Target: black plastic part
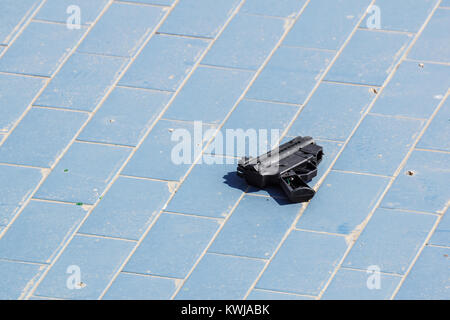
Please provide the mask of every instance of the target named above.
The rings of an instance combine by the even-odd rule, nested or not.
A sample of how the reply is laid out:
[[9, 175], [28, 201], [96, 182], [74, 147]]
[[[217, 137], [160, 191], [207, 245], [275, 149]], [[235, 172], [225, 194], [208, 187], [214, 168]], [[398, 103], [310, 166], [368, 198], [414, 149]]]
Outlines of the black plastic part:
[[311, 137], [297, 137], [275, 149], [255, 158], [244, 158], [240, 160], [237, 169], [238, 175], [244, 178], [248, 184], [261, 188], [271, 185], [279, 185], [284, 191], [289, 199], [293, 202], [307, 202], [314, 196], [315, 191], [307, 185], [317, 174], [317, 166], [321, 162], [323, 155], [323, 148], [317, 145]]

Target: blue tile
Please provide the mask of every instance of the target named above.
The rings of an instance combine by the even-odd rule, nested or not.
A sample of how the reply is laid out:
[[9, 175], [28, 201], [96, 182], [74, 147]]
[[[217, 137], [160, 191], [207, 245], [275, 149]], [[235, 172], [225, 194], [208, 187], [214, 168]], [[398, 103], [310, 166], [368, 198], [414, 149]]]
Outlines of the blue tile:
[[448, 275], [448, 271], [450, 268], [450, 248], [430, 247], [425, 247], [399, 291], [395, 298], [395, 299], [432, 300], [446, 300], [450, 299], [450, 281]]
[[260, 15], [271, 16], [287, 17], [294, 18], [300, 11], [306, 2], [306, 0], [282, 0], [284, 1], [276, 0], [247, 0], [241, 8], [239, 12], [244, 13], [256, 14]]
[[450, 214], [447, 212], [442, 218], [434, 232], [432, 237], [429, 243], [436, 245], [438, 245], [450, 247]]
[[137, 5], [129, 3], [113, 3], [90, 32], [77, 50], [81, 52], [103, 54], [128, 57], [133, 56], [144, 41], [156, 26], [162, 17], [165, 10], [157, 7]]
[[345, 141], [361, 118], [365, 110], [369, 107], [374, 95], [367, 87], [356, 86], [323, 82], [318, 88], [308, 103], [301, 112], [299, 116], [292, 126], [289, 132], [290, 136], [311, 136], [318, 139], [322, 138], [340, 141]]
[[306, 232], [298, 231], [293, 231], [288, 237], [258, 282], [256, 288], [303, 294], [317, 295], [326, 283], [345, 252], [347, 247], [344, 237], [339, 236]]
[[245, 258], [210, 254], [206, 254], [184, 285], [176, 297], [176, 299], [181, 299], [204, 300], [208, 299], [233, 300], [243, 299], [252, 284], [264, 266], [264, 261]]
[[241, 201], [213, 243], [209, 250], [211, 252], [233, 255], [266, 259], [270, 258], [285, 234], [291, 226], [300, 210], [301, 206], [290, 203], [288, 201], [278, 200], [271, 198], [251, 196], [246, 196]]
[[[165, 121], [160, 119], [124, 169], [123, 173], [130, 176], [154, 178], [157, 179], [178, 181], [184, 176], [188, 169], [192, 164], [198, 154], [197, 152], [202, 146], [202, 142], [205, 137], [201, 133], [203, 127], [203, 134], [210, 128], [199, 124], [197, 126], [192, 123]], [[185, 150], [184, 154], [179, 150]]]
[[369, 0], [317, 0], [310, 1], [302, 14], [287, 36], [283, 44], [287, 45], [335, 50], [339, 49], [355, 27], [369, 5]]
[[247, 299], [248, 300], [315, 300], [311, 297], [305, 296], [286, 293], [270, 291], [262, 290], [258, 289], [254, 289], [250, 294]]
[[170, 119], [193, 121], [200, 120], [209, 123], [220, 124], [235, 104], [248, 85], [253, 75], [253, 72], [238, 70], [229, 70], [203, 67], [199, 67], [194, 73], [179, 93], [165, 114], [163, 118]]
[[196, 165], [183, 183], [167, 206], [167, 211], [221, 218], [226, 217], [246, 187], [244, 180], [236, 175], [236, 164], [227, 164], [225, 158], [209, 156], [204, 156], [202, 163]]
[[86, 214], [86, 213], [81, 207], [69, 204], [60, 204], [31, 201], [23, 211], [5, 234], [0, 241], [0, 258], [42, 263], [50, 263], [74, 231]]
[[60, 161], [35, 194], [36, 198], [88, 204], [95, 203], [127, 157], [130, 151], [128, 148], [117, 147], [94, 144], [80, 143], [74, 143]]
[[[450, 179], [450, 155], [443, 153], [418, 151], [414, 151], [402, 171], [393, 184], [384, 198], [382, 204], [383, 207], [405, 209], [432, 212], [442, 212], [448, 203], [448, 195], [450, 191], [450, 187], [448, 183]], [[407, 175], [408, 171], [412, 171], [413, 175]]]
[[6, 52], [0, 60], [0, 71], [7, 71], [7, 72], [28, 74], [42, 76], [51, 76], [77, 43], [86, 29], [84, 28], [71, 30], [66, 28], [66, 26], [61, 24], [53, 24], [37, 22], [31, 22], [21, 35]]
[[414, 117], [417, 118], [429, 118], [441, 101], [447, 90], [450, 85], [450, 66], [425, 63], [422, 68], [418, 62], [405, 61], [401, 65], [375, 104], [371, 111], [377, 113], [389, 115]]
[[176, 289], [176, 284], [175, 280], [140, 275], [121, 273], [113, 283], [111, 287], [104, 296], [104, 299], [109, 300], [169, 300]]
[[123, 271], [172, 277], [175, 278], [185, 278], [197, 260], [205, 249], [219, 227], [219, 221], [215, 220], [196, 217], [164, 213], [160, 217], [137, 249], [125, 267]]
[[335, 276], [322, 297], [323, 300], [389, 300], [394, 292], [402, 277], [383, 274], [379, 274], [379, 288], [368, 286], [368, 282], [370, 283], [372, 277], [376, 276], [372, 273], [368, 273], [365, 271], [342, 269], [340, 269]]
[[283, 34], [285, 21], [278, 18], [274, 18], [241, 14], [237, 14], [212, 47], [203, 60], [204, 64], [250, 69], [258, 69], [276, 45]]
[[[220, 136], [208, 148], [208, 152], [215, 154], [225, 154], [231, 156], [241, 157], [246, 155], [255, 156], [262, 154], [265, 147], [268, 151], [272, 148], [269, 146], [278, 144], [278, 139], [298, 110], [298, 108], [294, 106], [268, 102], [263, 102], [247, 100], [242, 100], [225, 123]], [[246, 136], [238, 134], [240, 129], [245, 133], [249, 133], [246, 140], [242, 142], [242, 138]], [[277, 131], [280, 136], [272, 135], [271, 129]], [[266, 130], [267, 136], [261, 134], [260, 130]], [[236, 140], [231, 130], [234, 130], [234, 134], [238, 136]], [[223, 142], [221, 147], [220, 139]], [[272, 140], [276, 138], [276, 141]]]
[[276, 52], [250, 89], [246, 97], [257, 99], [273, 101], [296, 103], [300, 104], [303, 103], [332, 59], [334, 53], [327, 52], [310, 49], [287, 47], [280, 47]]
[[419, 120], [403, 119], [380, 116], [368, 115], [362, 122], [342, 154], [338, 159], [334, 168], [342, 170], [352, 171], [385, 175], [393, 175], [396, 170], [416, 139], [424, 123]]
[[12, 39], [19, 30], [19, 28], [27, 19], [33, 12], [36, 8], [40, 2], [39, 0], [23, 0], [19, 1], [15, 0], [2, 0], [2, 9], [0, 12], [0, 44], [9, 44]]
[[450, 128], [449, 124], [450, 118], [450, 100], [448, 97], [434, 118], [419, 142], [417, 146], [420, 148], [433, 149], [435, 150], [450, 151], [450, 139], [447, 138], [450, 136]]
[[0, 300], [15, 300], [19, 298], [29, 290], [30, 286], [35, 283], [45, 267], [35, 264], [28, 264], [16, 262], [0, 261], [0, 273], [3, 275], [0, 280]]
[[114, 183], [111, 188], [96, 207], [83, 225], [80, 230], [81, 233], [93, 234], [121, 238], [138, 240], [162, 208], [165, 203], [168, 199], [170, 194], [167, 183], [163, 182], [119, 177]]
[[[71, 299], [97, 299], [118, 271], [121, 265], [127, 257], [135, 245], [133, 242], [111, 239], [81, 236], [75, 236], [40, 284], [34, 294], [40, 296]], [[81, 286], [81, 288], [73, 287], [73, 285]]]
[[37, 100], [35, 104], [39, 106], [47, 106], [89, 111], [93, 111], [122, 72], [127, 60], [122, 58], [80, 54], [74, 54], [47, 87]]
[[[450, 28], [450, 11], [447, 9], [437, 9], [430, 21], [410, 52], [408, 56], [409, 58], [418, 59], [422, 59], [427, 61], [446, 62], [450, 62], [450, 42], [444, 40]], [[440, 48], [437, 51], [436, 48]]]
[[127, 0], [127, 2], [131, 2], [147, 4], [162, 5], [166, 6], [170, 6], [176, 1], [174, 0]]
[[75, 13], [68, 8], [71, 6], [78, 6], [80, 9], [80, 25], [91, 25], [95, 21], [98, 16], [108, 3], [108, 0], [47, 0], [40, 10], [35, 16], [34, 19], [57, 22], [65, 22]]
[[128, 86], [163, 90], [176, 91], [208, 45], [208, 40], [175, 37], [156, 34], [158, 35], [153, 36], [119, 82], [119, 84]]
[[132, 146], [136, 146], [143, 136], [146, 131], [157, 118], [169, 100], [170, 94], [162, 92], [157, 92], [126, 88], [116, 88], [98, 110], [78, 137], [79, 140], [101, 142]]
[[392, 71], [409, 43], [412, 39], [412, 35], [393, 33], [364, 30], [358, 30], [354, 35], [328, 73], [325, 79], [328, 80], [381, 86]]
[[326, 179], [318, 191], [314, 199], [303, 213], [297, 225], [298, 228], [332, 233], [345, 234], [350, 234], [367, 218], [389, 182], [389, 178], [337, 172], [331, 172]]
[[[438, 0], [422, 0], [411, 2], [411, 0], [399, 0], [395, 1], [385, 0], [376, 0], [375, 5], [379, 8], [380, 20], [380, 24], [379, 29], [409, 32], [418, 32], [429, 15], [430, 15]], [[361, 23], [361, 27], [366, 28], [372, 28], [376, 13], [375, 11], [369, 11], [364, 21]]]
[[440, 6], [443, 7], [450, 7], [450, 0], [442, 0]]
[[183, 0], [177, 4], [158, 31], [165, 33], [204, 37], [215, 37], [240, 2], [240, 0], [217, 0], [213, 1], [207, 0]]
[[0, 225], [7, 225], [31, 194], [42, 178], [41, 170], [32, 168], [0, 165], [0, 185]]
[[378, 209], [374, 214], [352, 248], [343, 265], [345, 267], [352, 267], [364, 270], [370, 266], [375, 265], [379, 267], [380, 271], [401, 274], [405, 273], [425, 241], [435, 222], [437, 217], [429, 214], [420, 214], [409, 212], [403, 212], [386, 209]]
[[0, 132], [6, 132], [13, 127], [15, 123], [25, 111], [39, 91], [45, 84], [45, 80], [41, 79], [12, 75], [0, 74], [0, 105], [2, 106], [0, 109]]
[[58, 157], [74, 137], [83, 124], [87, 119], [87, 114], [81, 113], [46, 109], [32, 108], [21, 121], [5, 142], [0, 148], [0, 162], [35, 166], [40, 167], [51, 167]]

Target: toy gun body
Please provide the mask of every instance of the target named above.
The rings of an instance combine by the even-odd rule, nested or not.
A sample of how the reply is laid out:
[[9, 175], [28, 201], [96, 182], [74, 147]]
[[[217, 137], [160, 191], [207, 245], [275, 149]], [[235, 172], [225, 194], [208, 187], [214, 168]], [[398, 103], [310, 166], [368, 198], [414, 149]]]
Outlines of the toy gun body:
[[315, 191], [307, 185], [317, 174], [317, 166], [321, 162], [323, 155], [323, 148], [317, 145], [311, 137], [297, 137], [290, 141], [267, 153], [255, 158], [244, 158], [240, 160], [237, 169], [238, 175], [244, 178], [248, 184], [261, 188], [269, 185], [279, 184], [292, 202], [305, 202], [310, 200], [314, 196]]

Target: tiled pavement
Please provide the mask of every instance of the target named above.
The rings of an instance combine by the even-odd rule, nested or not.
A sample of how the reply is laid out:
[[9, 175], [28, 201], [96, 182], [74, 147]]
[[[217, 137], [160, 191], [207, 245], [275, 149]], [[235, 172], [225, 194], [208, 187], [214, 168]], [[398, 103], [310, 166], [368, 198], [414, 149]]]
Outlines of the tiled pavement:
[[[319, 299], [354, 298], [367, 299], [450, 299], [450, 217], [448, 211], [450, 195], [450, 2], [446, 0], [78, 0], [0, 0], [0, 274], [0, 299]], [[203, 120], [204, 128], [281, 129], [284, 139], [298, 135], [312, 135], [324, 146], [326, 156], [313, 183], [319, 192], [309, 204], [288, 204], [278, 190], [254, 190], [235, 176], [235, 164], [209, 164], [177, 165], [171, 162], [171, 131], [182, 127], [192, 132], [194, 120]], [[229, 159], [230, 154], [211, 149], [213, 136], [197, 143], [211, 162]], [[81, 28], [69, 29], [65, 21], [80, 8]], [[382, 24], [372, 28], [379, 12]]]

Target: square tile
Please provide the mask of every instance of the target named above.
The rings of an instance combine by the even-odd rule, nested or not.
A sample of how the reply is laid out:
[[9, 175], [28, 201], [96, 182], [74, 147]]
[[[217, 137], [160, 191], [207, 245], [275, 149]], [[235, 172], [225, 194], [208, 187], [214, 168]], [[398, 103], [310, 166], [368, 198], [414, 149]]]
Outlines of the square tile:
[[334, 50], [338, 50], [356, 26], [370, 4], [369, 0], [315, 0], [309, 2], [307, 6], [287, 36], [283, 43], [285, 45]]
[[241, 14], [237, 14], [233, 19], [225, 30], [214, 44], [202, 61], [203, 64], [220, 66], [224, 66], [254, 70], [258, 69], [270, 53], [275, 47], [285, 30], [284, 26], [285, 22], [283, 19]]
[[414, 151], [401, 172], [385, 196], [381, 205], [382, 207], [414, 210], [439, 213], [443, 211], [448, 203], [448, 196], [450, 189], [448, 182], [450, 178], [450, 155], [443, 153], [419, 151]]
[[7, 225], [20, 209], [27, 200], [42, 178], [43, 175], [39, 169], [24, 167], [20, 167], [4, 165], [0, 165], [0, 185], [0, 225]]
[[348, 137], [371, 103], [375, 96], [368, 87], [322, 82], [308, 103], [301, 112], [299, 116], [290, 128], [289, 135], [294, 136], [311, 136], [318, 139], [322, 138], [340, 141], [345, 141]]
[[136, 146], [139, 142], [147, 130], [154, 122], [158, 117], [171, 97], [169, 93], [118, 87], [114, 89], [77, 138], [80, 140], [109, 143], [132, 146]]
[[226, 217], [246, 187], [245, 181], [236, 175], [236, 164], [229, 164], [225, 158], [205, 155], [201, 164], [195, 165], [193, 169], [169, 203], [167, 207], [168, 211], [206, 216], [220, 218]]
[[332, 60], [334, 53], [327, 52], [309, 49], [288, 47], [280, 47], [263, 70], [254, 83], [247, 94], [247, 97], [257, 99], [281, 102], [297, 103], [299, 104], [303, 103], [328, 65]]
[[10, 163], [50, 168], [66, 147], [72, 140], [78, 131], [87, 119], [88, 115], [83, 113], [49, 109], [32, 108], [21, 121], [5, 142], [0, 148], [0, 162], [6, 163]]
[[68, 299], [87, 299], [92, 300], [98, 298], [117, 272], [133, 248], [135, 244], [134, 242], [111, 239], [81, 236], [79, 235], [74, 237], [62, 254], [39, 285], [35, 292], [36, 295], [41, 296]]
[[208, 44], [208, 40], [185, 38], [156, 34], [150, 40], [119, 82], [119, 84], [133, 87], [174, 91], [179, 87], [200, 57]]
[[286, 292], [313, 295], [317, 295], [326, 283], [346, 251], [347, 247], [344, 237], [332, 235], [298, 231], [292, 231], [277, 253], [257, 284], [255, 288]]
[[245, 258], [212, 254], [206, 254], [184, 285], [176, 297], [176, 299], [189, 300], [234, 300], [243, 299], [253, 282], [258, 276], [264, 265], [264, 261]]
[[269, 259], [284, 236], [291, 226], [300, 210], [301, 206], [297, 204], [293, 204], [287, 201], [265, 197], [245, 196], [241, 201], [209, 249], [210, 252], [239, 256], [251, 257], [265, 259]]
[[169, 300], [176, 289], [176, 280], [140, 275], [135, 274], [121, 273], [116, 279], [106, 293], [103, 299], [108, 300]]
[[2, 9], [0, 12], [0, 44], [9, 44], [12, 39], [19, 30], [19, 29], [31, 15], [36, 9], [40, 2], [39, 0], [24, 0], [20, 1], [14, 0], [2, 0]]
[[421, 148], [438, 150], [445, 151], [450, 151], [450, 139], [447, 138], [450, 136], [450, 128], [449, 124], [450, 116], [450, 98], [447, 98], [434, 118], [431, 123], [418, 143], [417, 147]]
[[402, 277], [383, 274], [379, 274], [379, 288], [375, 287], [369, 287], [368, 284], [375, 275], [375, 274], [361, 270], [355, 270], [343, 269], [341, 268], [337, 273], [321, 298], [324, 300], [389, 300], [400, 282], [401, 278]]
[[424, 121], [399, 118], [395, 118], [380, 116], [368, 115], [362, 122], [345, 149], [335, 164], [335, 169], [365, 173], [385, 175], [393, 175], [418, 136], [424, 124]]
[[41, 88], [45, 85], [45, 80], [37, 78], [26, 77], [17, 75], [0, 74], [0, 105], [2, 106], [0, 109], [0, 132], [7, 132], [13, 127], [15, 123], [22, 115], [38, 93]]
[[231, 110], [248, 85], [253, 76], [253, 72], [240, 70], [230, 70], [205, 67], [198, 67], [179, 93], [163, 117], [169, 119], [192, 121], [202, 121], [217, 124], [221, 123], [226, 116]]
[[123, 177], [119, 177], [115, 182], [90, 215], [81, 228], [79, 232], [90, 234], [120, 238], [139, 240], [144, 232], [162, 208], [168, 199], [170, 194], [168, 184], [164, 182], [139, 179], [134, 179]]
[[337, 172], [331, 171], [315, 196], [303, 213], [297, 224], [298, 228], [303, 229], [342, 234], [350, 234], [364, 221], [373, 209], [389, 182], [388, 178], [347, 173]]
[[89, 33], [78, 49], [79, 52], [103, 54], [117, 56], [130, 57], [134, 55], [145, 40], [157, 25], [165, 13], [165, 9], [151, 6], [145, 6], [128, 3], [118, 3], [114, 2], [107, 10], [99, 21]]
[[130, 150], [126, 148], [95, 144], [81, 143], [76, 142], [72, 145], [35, 194], [35, 198], [87, 204], [94, 204], [102, 194], [107, 186], [128, 156]]
[[17, 262], [4, 261], [0, 261], [0, 273], [3, 275], [0, 280], [0, 299], [5, 300], [15, 300], [20, 298], [29, 288], [32, 285], [36, 282], [46, 266], [42, 266], [35, 264], [29, 264]]
[[119, 84], [134, 87], [174, 91], [179, 87], [200, 57], [208, 45], [208, 41], [203, 39], [185, 38], [155, 34], [150, 40], [119, 82]]
[[383, 91], [373, 107], [371, 111], [375, 113], [397, 116], [402, 116], [418, 118], [429, 118], [444, 97], [450, 85], [450, 66], [426, 63], [421, 67], [419, 62], [405, 61], [399, 67], [394, 76]]
[[298, 14], [305, 4], [307, 0], [250, 0], [246, 0], [244, 4], [239, 11], [242, 13], [247, 13], [268, 16], [272, 16], [287, 17], [294, 18]]
[[[379, 8], [380, 20], [380, 25], [378, 29], [408, 32], [418, 32], [436, 5], [439, 0], [418, 0], [420, 1], [402, 0], [393, 1], [387, 0], [376, 0], [375, 5]], [[372, 9], [367, 14], [365, 20], [361, 23], [361, 27], [366, 28], [374, 28], [373, 24], [376, 17], [377, 12]]]
[[294, 106], [268, 102], [253, 101], [243, 99], [225, 123], [219, 135], [215, 139], [213, 143], [208, 147], [207, 151], [213, 154], [224, 154], [229, 156], [240, 157], [248, 155], [253, 157], [271, 150], [271, 146], [278, 144], [279, 138], [298, 110], [298, 108]]
[[139, 246], [125, 267], [123, 271], [164, 276], [175, 278], [185, 278], [211, 240], [213, 236], [219, 227], [219, 221], [197, 217], [174, 214], [163, 213]]
[[122, 174], [138, 177], [144, 177], [165, 180], [178, 181], [183, 177], [201, 150], [203, 144], [208, 137], [207, 133], [211, 127], [204, 126], [200, 123], [179, 122], [160, 120], [155, 126], [124, 169]]
[[65, 23], [73, 14], [77, 12], [75, 7], [70, 6], [77, 6], [80, 11], [80, 17], [81, 19], [80, 24], [85, 25], [91, 25], [96, 19], [108, 3], [108, 0], [47, 0], [45, 3], [34, 17], [34, 19]]
[[56, 107], [88, 111], [93, 111], [123, 71], [127, 60], [122, 58], [82, 54], [75, 53], [68, 61], [59, 72], [36, 101], [34, 105]]
[[0, 258], [41, 263], [50, 263], [78, 226], [87, 212], [80, 207], [70, 204], [61, 204], [31, 201], [4, 235], [0, 241]]
[[450, 247], [450, 214], [447, 212], [442, 218], [434, 232], [432, 237], [429, 242], [431, 244]]
[[450, 268], [450, 248], [430, 247], [425, 247], [399, 291], [395, 298], [395, 299], [404, 300], [406, 299], [411, 300], [448, 300], [450, 297], [450, 289], [449, 291], [450, 281], [448, 275], [448, 271]]
[[382, 86], [393, 69], [412, 39], [412, 35], [367, 30], [357, 30], [349, 42], [328, 73], [325, 79], [334, 81]]
[[378, 209], [374, 214], [350, 251], [343, 264], [344, 267], [350, 267], [364, 270], [370, 266], [375, 265], [379, 267], [380, 271], [399, 274], [404, 274], [424, 243], [436, 220], [436, 216], [425, 214], [421, 214], [384, 209]]
[[18, 39], [13, 43], [0, 60], [0, 71], [51, 77], [62, 62], [76, 45], [86, 30], [84, 27], [77, 29], [70, 30], [64, 25], [39, 22], [31, 22]]
[[211, 38], [215, 37], [240, 2], [240, 0], [217, 0], [213, 1], [207, 0], [184, 0], [178, 3], [158, 31], [164, 33], [185, 35]]
[[[446, 30], [450, 30], [450, 11], [447, 9], [437, 9], [428, 24], [411, 50], [408, 57], [414, 59], [422, 59], [427, 61], [446, 62], [446, 63], [450, 62], [450, 42], [444, 40], [447, 36]], [[440, 48], [437, 51], [436, 48]]]

